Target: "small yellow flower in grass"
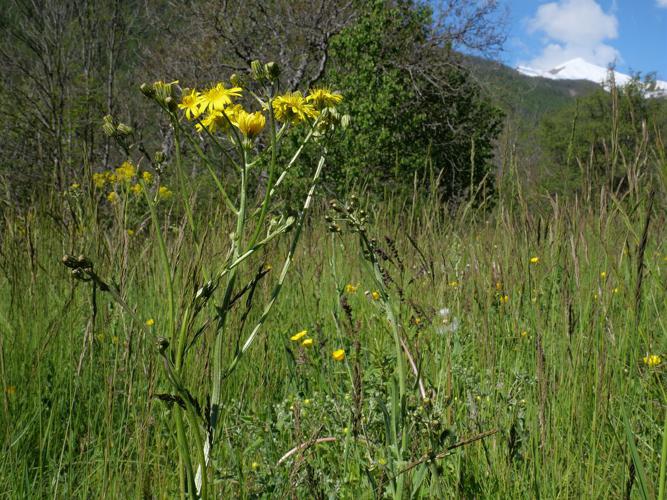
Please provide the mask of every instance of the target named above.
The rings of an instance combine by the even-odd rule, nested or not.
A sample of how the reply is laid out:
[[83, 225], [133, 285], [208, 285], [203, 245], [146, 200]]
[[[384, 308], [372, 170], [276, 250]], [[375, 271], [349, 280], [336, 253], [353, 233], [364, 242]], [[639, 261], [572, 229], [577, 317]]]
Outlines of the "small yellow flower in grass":
[[78, 183], [72, 183], [70, 187], [71, 190], [78, 190], [80, 188], [80, 184]]
[[290, 340], [296, 342], [300, 341], [301, 339], [307, 335], [307, 330], [303, 330], [299, 332], [290, 337]]
[[500, 298], [498, 299], [501, 304], [505, 304], [509, 302], [509, 295], [505, 294], [498, 297]]
[[209, 110], [221, 110], [232, 103], [232, 98], [239, 97], [241, 96], [242, 89], [239, 87], [226, 88], [222, 83], [218, 83], [214, 86], [200, 95], [200, 105], [202, 109]]
[[133, 184], [130, 188], [130, 189], [135, 195], [139, 195], [141, 194], [143, 190], [141, 184], [140, 184], [136, 183], [138, 184]]
[[457, 288], [460, 284], [459, 281], [455, 280], [450, 282], [449, 281], [449, 286], [453, 288]]
[[194, 88], [190, 92], [184, 93], [182, 97], [181, 102], [178, 106], [179, 109], [182, 109], [187, 120], [191, 120], [198, 117], [203, 111], [201, 104], [201, 97], [198, 92]]
[[659, 355], [651, 354], [653, 355], [648, 355], [643, 358], [643, 362], [649, 367], [655, 367], [661, 364], [662, 360], [660, 356]]
[[306, 102], [310, 103], [317, 110], [329, 107], [333, 107], [340, 103], [344, 98], [341, 94], [332, 92], [328, 89], [324, 88], [314, 88], [316, 89], [311, 89], [306, 98]]
[[146, 320], [145, 323], [146, 326], [151, 327], [155, 324], [155, 320], [152, 318], [150, 318]]
[[385, 458], [382, 458], [378, 459], [378, 464], [382, 466], [386, 465], [387, 464], [387, 460]]
[[358, 290], [359, 284], [355, 285], [354, 285], [350, 283], [345, 286], [345, 292], [349, 294], [354, 294]]
[[244, 110], [241, 110], [235, 114], [235, 124], [237, 127], [246, 138], [252, 139], [258, 136], [266, 125], [266, 117], [260, 112], [249, 113]]
[[159, 198], [163, 200], [167, 200], [171, 198], [173, 194], [171, 190], [170, 190], [165, 186], [161, 186], [158, 191], [158, 194]]
[[281, 122], [287, 122], [294, 125], [309, 118], [316, 118], [318, 114], [317, 110], [310, 104], [306, 102], [306, 100], [299, 90], [294, 92], [289, 92], [283, 95], [278, 96], [274, 99], [272, 104], [276, 119]]
[[530, 258], [530, 263], [533, 264], [538, 264], [540, 262], [540, 258], [536, 256], [534, 256]]
[[312, 402], [312, 400], [310, 399], [305, 399], [304, 401], [304, 405], [307, 406], [309, 406]]
[[93, 183], [96, 188], [103, 188], [106, 182], [106, 174], [104, 173], [94, 173], [92, 176]]
[[119, 201], [119, 197], [117, 193], [114, 191], [113, 191], [109, 193], [108, 192], [107, 199], [111, 204], [115, 204]]
[[335, 361], [340, 362], [344, 360], [345, 358], [345, 353], [344, 349], [339, 349], [332, 352], [332, 356]]
[[417, 325], [418, 326], [421, 322], [421, 318], [417, 317], [415, 317], [414, 320], [415, 325]]
[[503, 284], [502, 286], [502, 282], [499, 281], [495, 283], [495, 287], [497, 291], [498, 291], [502, 290]]
[[127, 229], [126, 231], [127, 235], [131, 237], [132, 236], [136, 233], [135, 232], [133, 229]]
[[151, 172], [147, 171], [143, 171], [142, 174], [142, 179], [147, 183], [151, 183], [153, 179], [153, 175]]
[[380, 299], [380, 293], [377, 291], [372, 291], [371, 294], [372, 299], [376, 301]]
[[16, 391], [16, 387], [12, 385], [10, 385], [5, 387], [5, 393], [10, 396], [11, 396], [15, 395]]
[[260, 468], [260, 464], [259, 463], [255, 461], [256, 462], [252, 462], [251, 467], [254, 470], [258, 470]]
[[528, 336], [528, 332], [526, 330], [522, 330], [524, 331], [521, 331], [521, 337], [525, 337], [524, 338]]
[[136, 174], [136, 169], [134, 165], [129, 161], [125, 161], [120, 167], [116, 168], [115, 173], [116, 180], [120, 182], [129, 182]]
[[600, 274], [600, 278], [603, 279], [605, 279], [607, 277], [607, 273], [604, 271], [603, 270]]
[[301, 342], [302, 347], [312, 347], [314, 342], [312, 338], [308, 338], [304, 339], [302, 343]]

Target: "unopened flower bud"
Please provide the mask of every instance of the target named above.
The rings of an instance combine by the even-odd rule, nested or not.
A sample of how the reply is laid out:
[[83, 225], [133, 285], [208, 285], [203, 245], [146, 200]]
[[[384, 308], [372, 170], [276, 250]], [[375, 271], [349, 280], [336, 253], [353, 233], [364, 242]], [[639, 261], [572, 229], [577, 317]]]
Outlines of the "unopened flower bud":
[[276, 63], [272, 61], [265, 65], [265, 71], [268, 76], [270, 80], [274, 81], [277, 80], [280, 74], [280, 68], [277, 63]]
[[117, 127], [117, 132], [122, 135], [126, 136], [132, 134], [133, 132], [133, 128], [128, 125], [124, 123], [120, 123]]
[[113, 119], [110, 115], [106, 115], [103, 119], [103, 123], [102, 128], [104, 134], [110, 137], [114, 136], [116, 133], [116, 128], [113, 123]]
[[251, 73], [254, 80], [260, 81], [264, 80], [266, 76], [265, 69], [261, 64], [259, 60], [255, 60], [251, 62]]
[[155, 96], [155, 91], [153, 86], [146, 83], [143, 83], [140, 87], [140, 91], [147, 97], [151, 98]]
[[161, 150], [155, 152], [154, 157], [154, 161], [159, 164], [164, 163], [166, 160], [166, 154]]

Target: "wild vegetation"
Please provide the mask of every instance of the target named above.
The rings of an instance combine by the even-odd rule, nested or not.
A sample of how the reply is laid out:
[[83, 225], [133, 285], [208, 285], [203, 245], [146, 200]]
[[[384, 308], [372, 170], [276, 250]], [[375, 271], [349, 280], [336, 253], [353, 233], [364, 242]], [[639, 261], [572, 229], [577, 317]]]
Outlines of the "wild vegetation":
[[[459, 50], [493, 53], [502, 43], [497, 3], [449, 0], [438, 5], [407, 1], [341, 2], [193, 2], [187, 13], [166, 2], [26, 2], [8, 2], [0, 18], [7, 37], [0, 46], [6, 84], [0, 88], [0, 106], [8, 117], [31, 105], [31, 115], [2, 122], [0, 215], [0, 494], [4, 497], [109, 498], [312, 498], [665, 498], [667, 469], [666, 323], [667, 292], [665, 102], [644, 100], [641, 84], [569, 98], [554, 86], [540, 88], [539, 100], [510, 76], [496, 78], [494, 88]], [[538, 117], [536, 101], [552, 96], [550, 113]]]

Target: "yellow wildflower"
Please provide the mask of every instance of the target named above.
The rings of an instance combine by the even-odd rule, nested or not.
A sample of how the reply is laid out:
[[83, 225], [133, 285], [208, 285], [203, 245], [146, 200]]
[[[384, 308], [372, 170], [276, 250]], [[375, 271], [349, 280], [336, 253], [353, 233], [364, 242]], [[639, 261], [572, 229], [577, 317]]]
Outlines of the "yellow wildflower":
[[307, 338], [303, 340], [304, 341], [300, 344], [304, 347], [312, 347], [312, 346], [314, 342], [312, 338]]
[[290, 337], [290, 340], [293, 341], [297, 342], [307, 335], [307, 330], [303, 330], [299, 332]]
[[620, 292], [620, 288], [618, 287], [616, 287], [612, 289], [612, 291], [614, 294], [618, 294]]
[[104, 173], [94, 173], [92, 176], [93, 183], [96, 188], [100, 188], [104, 187], [105, 184], [107, 179], [106, 178], [106, 174]]
[[184, 94], [178, 107], [183, 110], [185, 115], [186, 119], [191, 120], [195, 119], [201, 114], [203, 110], [201, 104], [202, 100], [200, 95], [194, 88], [188, 93]]
[[211, 111], [212, 110], [222, 110], [227, 106], [231, 104], [233, 97], [240, 97], [242, 89], [239, 87], [226, 88], [222, 83], [218, 83], [213, 87], [201, 94], [200, 99], [200, 105], [203, 109]]
[[132, 236], [136, 233], [135, 232], [133, 229], [127, 229], [126, 231], [127, 235], [131, 237]]
[[499, 296], [499, 301], [501, 304], [505, 304], [508, 303], [509, 299], [509, 296], [506, 294]]
[[308, 103], [299, 90], [294, 92], [289, 92], [283, 95], [277, 96], [273, 101], [273, 109], [276, 119], [281, 122], [287, 122], [294, 125], [309, 118], [316, 118], [319, 112], [310, 104]]
[[525, 330], [524, 329], [521, 333], [522, 338], [523, 337], [527, 337], [528, 336], [528, 332]]
[[116, 178], [119, 182], [127, 182], [133, 178], [136, 174], [136, 169], [133, 164], [129, 161], [125, 161], [122, 165], [115, 170]]
[[142, 174], [142, 179], [147, 183], [151, 183], [153, 179], [153, 175], [151, 172], [147, 171], [143, 171]]
[[80, 188], [80, 184], [78, 183], [72, 183], [70, 187], [71, 190], [78, 190]]
[[358, 290], [359, 284], [355, 285], [354, 285], [350, 283], [345, 286], [345, 292], [349, 294], [354, 294]]
[[137, 184], [132, 185], [130, 189], [135, 195], [138, 195], [142, 193], [143, 189], [141, 185], [142, 184], [135, 183]]
[[536, 256], [534, 256], [530, 258], [530, 263], [532, 264], [536, 264], [540, 262], [540, 258]]
[[658, 355], [652, 354], [654, 355], [648, 355], [643, 358], [643, 361], [647, 366], [652, 367], [658, 366], [662, 361], [661, 357]]
[[338, 93], [333, 93], [329, 90], [325, 88], [310, 89], [309, 95], [305, 98], [307, 102], [312, 104], [315, 109], [318, 110], [329, 107], [333, 107], [340, 103], [343, 99], [342, 95]]
[[160, 199], [165, 200], [171, 198], [173, 194], [171, 190], [165, 186], [161, 186], [158, 191], [158, 195]]
[[155, 324], [155, 320], [152, 318], [150, 318], [146, 320], [145, 323], [146, 326], [151, 327]]
[[252, 462], [251, 467], [254, 471], [255, 470], [259, 469], [260, 465], [259, 463], [255, 461], [256, 462]]
[[459, 282], [455, 280], [450, 282], [449, 281], [449, 286], [453, 288], [455, 288], [459, 286]]
[[114, 191], [113, 191], [109, 193], [108, 192], [107, 199], [110, 203], [115, 204], [119, 201], [119, 197], [117, 193]]
[[603, 270], [600, 274], [600, 278], [603, 279], [605, 279], [607, 275], [608, 274], [604, 271]]
[[266, 117], [260, 112], [249, 113], [244, 110], [240, 110], [235, 116], [235, 124], [244, 136], [250, 139], [257, 137], [263, 129], [266, 123]]
[[498, 291], [502, 290], [502, 282], [499, 281], [495, 283], [495, 287]]
[[380, 293], [377, 291], [372, 291], [371, 294], [372, 299], [376, 301], [380, 299]]
[[339, 349], [332, 352], [332, 356], [334, 360], [340, 362], [344, 360], [345, 358], [345, 353], [344, 349]]
[[421, 322], [421, 318], [417, 317], [414, 320], [415, 325], [417, 325], [418, 326]]

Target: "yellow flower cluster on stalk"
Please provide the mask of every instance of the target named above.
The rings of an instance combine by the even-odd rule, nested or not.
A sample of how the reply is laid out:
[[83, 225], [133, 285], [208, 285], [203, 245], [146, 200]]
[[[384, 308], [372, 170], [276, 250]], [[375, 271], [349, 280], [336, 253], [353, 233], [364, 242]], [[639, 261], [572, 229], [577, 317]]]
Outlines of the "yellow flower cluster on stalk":
[[[264, 113], [269, 107], [265, 103], [262, 111], [249, 112], [240, 105], [234, 103], [234, 99], [242, 97], [243, 88], [237, 86], [227, 87], [222, 83], [218, 83], [207, 90], [200, 92], [195, 89], [189, 89], [184, 92], [178, 107], [183, 113], [186, 119], [190, 121], [196, 120], [195, 129], [200, 132], [206, 130], [211, 133], [229, 131], [229, 124], [238, 129], [247, 141], [257, 137], [265, 127], [267, 119]], [[299, 91], [289, 92], [275, 97], [270, 104], [276, 121], [295, 125], [308, 120], [317, 118], [324, 109], [333, 107], [342, 101], [342, 95], [324, 88], [313, 89], [305, 96]]]
[[[114, 204], [120, 202], [119, 187], [122, 192], [124, 190], [138, 196], [142, 194], [145, 186], [140, 183], [141, 179], [146, 186], [153, 182], [154, 176], [152, 172], [148, 171], [143, 171], [139, 172], [137, 168], [131, 161], [127, 160], [116, 168], [101, 172], [93, 173], [92, 178], [93, 184], [95, 189], [101, 190], [108, 186], [112, 189], [107, 193], [106, 198], [109, 203]], [[169, 199], [173, 194], [169, 188], [165, 186], [160, 186], [157, 192], [159, 198], [163, 200]]]
[[648, 367], [652, 368], [657, 366], [661, 364], [662, 360], [662, 359], [659, 355], [651, 354], [653, 355], [648, 355], [643, 358], [643, 361]]

